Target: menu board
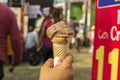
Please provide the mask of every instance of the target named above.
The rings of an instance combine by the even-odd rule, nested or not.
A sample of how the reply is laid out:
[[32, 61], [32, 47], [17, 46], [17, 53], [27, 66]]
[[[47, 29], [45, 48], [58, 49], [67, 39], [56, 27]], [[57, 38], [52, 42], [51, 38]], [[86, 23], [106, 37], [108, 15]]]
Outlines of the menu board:
[[96, 0], [96, 5], [95, 22], [95, 31], [94, 48], [93, 60], [92, 73], [92, 80], [120, 80], [120, 0]]

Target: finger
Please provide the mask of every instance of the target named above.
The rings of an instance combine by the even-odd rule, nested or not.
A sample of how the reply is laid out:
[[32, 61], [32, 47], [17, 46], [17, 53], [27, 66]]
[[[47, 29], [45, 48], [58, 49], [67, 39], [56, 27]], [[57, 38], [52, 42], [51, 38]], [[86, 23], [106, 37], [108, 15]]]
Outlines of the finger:
[[65, 58], [62, 63], [67, 64], [72, 64], [74, 59], [73, 55], [69, 54], [65, 57]]
[[54, 66], [53, 61], [53, 59], [51, 58], [47, 60], [43, 65], [43, 66], [49, 68], [47, 67], [52, 68]]

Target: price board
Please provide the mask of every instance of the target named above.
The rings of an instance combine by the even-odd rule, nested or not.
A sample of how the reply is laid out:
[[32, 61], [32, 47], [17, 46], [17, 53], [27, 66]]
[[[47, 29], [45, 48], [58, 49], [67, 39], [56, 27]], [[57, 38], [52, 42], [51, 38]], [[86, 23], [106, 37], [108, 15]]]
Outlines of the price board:
[[94, 48], [93, 60], [92, 73], [92, 80], [120, 80], [120, 0], [96, 0], [96, 5], [95, 22], [95, 31]]

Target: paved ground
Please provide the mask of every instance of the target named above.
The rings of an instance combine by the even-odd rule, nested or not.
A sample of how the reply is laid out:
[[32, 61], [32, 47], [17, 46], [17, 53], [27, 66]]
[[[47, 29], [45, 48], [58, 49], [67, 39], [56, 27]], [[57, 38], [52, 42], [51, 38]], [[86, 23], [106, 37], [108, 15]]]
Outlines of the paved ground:
[[[88, 49], [82, 49], [80, 53], [77, 53], [76, 50], [72, 49], [71, 52], [74, 56], [75, 58], [74, 64], [73, 64], [75, 71], [75, 80], [91, 80], [91, 72], [92, 58], [92, 54], [88, 53]], [[9, 72], [8, 71], [9, 66], [5, 66], [5, 75], [4, 80], [39, 80], [39, 74], [40, 66], [42, 65], [35, 66], [35, 67], [30, 65], [27, 63], [22, 63], [20, 66], [16, 67], [14, 72], [12, 74]]]

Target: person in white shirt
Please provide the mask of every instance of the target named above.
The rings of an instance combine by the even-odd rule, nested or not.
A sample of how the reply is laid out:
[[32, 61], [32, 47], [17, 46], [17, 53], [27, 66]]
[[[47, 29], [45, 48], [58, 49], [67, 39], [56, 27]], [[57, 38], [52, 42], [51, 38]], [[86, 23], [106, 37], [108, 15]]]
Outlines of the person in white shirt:
[[37, 28], [35, 28], [34, 31], [28, 33], [26, 36], [24, 42], [25, 40], [25, 48], [28, 50], [32, 48], [33, 47], [37, 46], [38, 40], [38, 33], [39, 29]]

